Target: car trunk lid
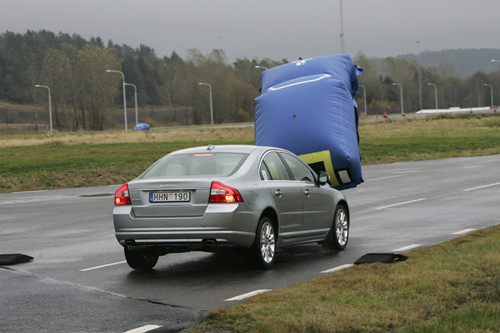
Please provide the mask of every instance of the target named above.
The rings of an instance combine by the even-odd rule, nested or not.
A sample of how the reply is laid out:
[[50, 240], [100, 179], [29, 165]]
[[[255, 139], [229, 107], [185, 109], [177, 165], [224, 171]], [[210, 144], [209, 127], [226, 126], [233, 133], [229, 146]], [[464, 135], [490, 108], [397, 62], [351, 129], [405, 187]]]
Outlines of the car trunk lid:
[[189, 179], [185, 180], [137, 180], [128, 184], [131, 201], [133, 208], [133, 213], [138, 217], [185, 217], [202, 216], [207, 208], [212, 180], [206, 179]]

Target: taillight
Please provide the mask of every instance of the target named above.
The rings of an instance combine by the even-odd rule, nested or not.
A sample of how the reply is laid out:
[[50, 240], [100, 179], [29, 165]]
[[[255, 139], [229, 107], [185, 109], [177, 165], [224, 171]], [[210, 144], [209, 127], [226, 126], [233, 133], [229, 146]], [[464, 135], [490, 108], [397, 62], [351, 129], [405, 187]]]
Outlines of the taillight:
[[209, 201], [211, 203], [227, 203], [244, 202], [239, 192], [235, 189], [214, 181], [211, 186]]
[[128, 186], [127, 184], [124, 184], [122, 187], [115, 192], [115, 205], [129, 205], [131, 204], [131, 200], [129, 195]]

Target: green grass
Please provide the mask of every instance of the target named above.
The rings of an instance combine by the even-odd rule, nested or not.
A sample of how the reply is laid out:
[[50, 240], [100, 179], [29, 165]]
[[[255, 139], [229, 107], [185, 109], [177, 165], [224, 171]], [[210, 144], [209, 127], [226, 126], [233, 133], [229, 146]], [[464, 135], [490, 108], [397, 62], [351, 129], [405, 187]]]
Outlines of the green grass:
[[139, 143], [75, 145], [31, 146], [9, 147], [0, 149], [0, 192], [77, 187], [99, 185], [106, 185], [123, 183], [138, 176], [155, 161], [164, 155], [172, 151], [197, 145], [220, 144], [220, 142], [178, 142], [164, 143]]
[[362, 163], [367, 164], [423, 160], [459, 157], [465, 157], [496, 154], [500, 153], [500, 131], [497, 127], [496, 129], [484, 129], [480, 131], [457, 130], [446, 134], [433, 132], [429, 133], [406, 135], [400, 135], [393, 137], [386, 137], [370, 139], [366, 138], [361, 141], [360, 148], [362, 156]]
[[193, 332], [284, 332], [413, 332], [500, 332], [500, 226], [496, 226], [445, 243], [411, 252], [407, 261], [391, 264], [369, 264], [361, 265], [257, 296], [239, 305], [218, 309], [210, 312], [206, 321]]

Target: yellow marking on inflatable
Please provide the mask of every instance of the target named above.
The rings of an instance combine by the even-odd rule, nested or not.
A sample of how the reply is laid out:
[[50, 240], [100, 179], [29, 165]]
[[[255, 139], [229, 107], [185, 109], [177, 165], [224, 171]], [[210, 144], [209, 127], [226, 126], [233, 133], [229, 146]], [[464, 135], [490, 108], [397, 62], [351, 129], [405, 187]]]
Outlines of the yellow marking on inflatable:
[[331, 185], [335, 187], [336, 186], [340, 185], [336, 177], [333, 166], [329, 149], [324, 151], [317, 152], [301, 155], [298, 156], [308, 164], [318, 163], [319, 162], [323, 162], [325, 167], [325, 172], [329, 173]]

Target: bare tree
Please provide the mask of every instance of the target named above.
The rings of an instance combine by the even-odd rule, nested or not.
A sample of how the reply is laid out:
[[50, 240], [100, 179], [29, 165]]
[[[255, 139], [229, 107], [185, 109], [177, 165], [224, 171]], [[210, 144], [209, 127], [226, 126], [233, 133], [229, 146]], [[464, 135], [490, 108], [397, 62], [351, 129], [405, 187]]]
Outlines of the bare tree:
[[[79, 104], [81, 108], [83, 120], [87, 123], [89, 128], [95, 130], [103, 130], [104, 124], [106, 117], [105, 113], [109, 106], [109, 102], [118, 89], [119, 77], [114, 76], [106, 73], [106, 69], [119, 69], [120, 65], [116, 57], [95, 44], [87, 44], [83, 49], [78, 52], [76, 56], [75, 67], [73, 80], [79, 82], [78, 87], [78, 94]], [[84, 110], [89, 111], [86, 117]]]

